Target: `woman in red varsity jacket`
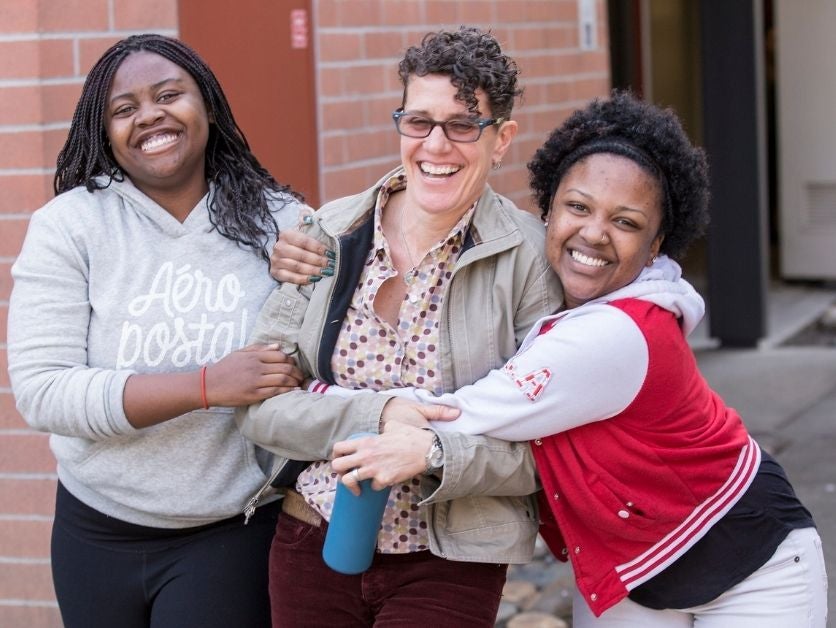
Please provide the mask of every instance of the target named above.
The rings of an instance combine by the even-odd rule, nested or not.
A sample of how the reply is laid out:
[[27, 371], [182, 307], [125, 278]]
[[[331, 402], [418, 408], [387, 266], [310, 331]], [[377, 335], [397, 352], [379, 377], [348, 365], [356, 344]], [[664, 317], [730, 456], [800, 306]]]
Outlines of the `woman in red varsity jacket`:
[[[380, 394], [400, 394], [383, 408], [381, 436], [336, 443], [334, 469], [345, 474], [342, 481], [356, 491], [356, 478], [373, 478], [380, 487], [416, 473], [426, 461], [403, 456], [421, 418], [458, 418], [450, 422], [432, 421], [431, 429], [489, 434], [510, 440], [530, 440], [543, 486], [541, 502], [542, 535], [558, 559], [571, 560], [576, 578], [574, 627], [651, 627], [753, 628], [826, 625], [826, 576], [820, 540], [810, 514], [798, 500], [780, 465], [753, 441], [738, 414], [707, 386], [685, 338], [703, 315], [703, 301], [683, 278], [676, 261], [707, 224], [708, 178], [704, 153], [691, 145], [673, 113], [641, 102], [627, 93], [615, 93], [611, 99], [592, 103], [554, 131], [529, 165], [533, 190], [547, 224], [547, 255], [565, 290], [565, 309], [538, 321], [513, 359], [475, 384], [440, 397], [409, 388]], [[354, 394], [331, 386], [325, 394]]]

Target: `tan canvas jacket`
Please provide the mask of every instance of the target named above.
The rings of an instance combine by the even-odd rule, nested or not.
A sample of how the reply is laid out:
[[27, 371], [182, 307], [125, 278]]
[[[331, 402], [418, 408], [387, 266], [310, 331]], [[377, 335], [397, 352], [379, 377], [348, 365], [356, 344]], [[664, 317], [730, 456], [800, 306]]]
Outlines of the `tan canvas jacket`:
[[[543, 315], [556, 311], [563, 297], [558, 282], [543, 254], [544, 228], [538, 219], [486, 187], [477, 205], [470, 230], [474, 244], [459, 256], [443, 307], [439, 347], [445, 391], [451, 391], [473, 382], [513, 356], [529, 328]], [[517, 563], [530, 561], [539, 524], [533, 494], [537, 488], [533, 459], [527, 444], [444, 431], [439, 433], [446, 458], [441, 477], [424, 480], [431, 552], [439, 556], [459, 561]], [[365, 192], [324, 205], [316, 214], [310, 233], [338, 252], [334, 278], [325, 278], [314, 288], [285, 284], [273, 292], [260, 312], [251, 342], [280, 342], [285, 351], [297, 350], [301, 368], [314, 377], [321, 377], [317, 364], [319, 346], [327, 325], [341, 325], [342, 319], [325, 320], [328, 307], [338, 289], [341, 265], [349, 262], [352, 252], [340, 249], [341, 239], [371, 220], [379, 184]], [[329, 459], [333, 443], [357, 432], [377, 432], [381, 410], [388, 398], [385, 394], [356, 396], [348, 399], [294, 390], [238, 411], [239, 428], [248, 437], [281, 458], [300, 460]], [[353, 252], [364, 260], [366, 251]], [[387, 181], [395, 172], [380, 180]]]

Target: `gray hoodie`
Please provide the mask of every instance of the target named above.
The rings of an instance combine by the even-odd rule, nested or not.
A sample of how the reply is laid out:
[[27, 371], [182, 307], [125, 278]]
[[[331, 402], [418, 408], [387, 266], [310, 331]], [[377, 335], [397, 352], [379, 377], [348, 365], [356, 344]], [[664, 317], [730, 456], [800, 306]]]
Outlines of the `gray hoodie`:
[[[126, 419], [123, 404], [124, 383], [132, 373], [159, 373], [195, 370], [245, 345], [258, 311], [275, 284], [264, 260], [213, 230], [204, 197], [182, 224], [126, 180], [92, 194], [80, 187], [60, 195], [33, 214], [21, 253], [12, 268], [14, 283], [9, 309], [8, 346], [9, 372], [18, 410], [33, 428], [51, 433], [50, 445], [57, 460], [59, 479], [73, 495], [98, 511], [135, 524], [167, 528], [197, 526], [235, 515], [266, 477], [252, 444], [238, 434], [231, 407], [194, 411], [151, 427], [136, 430]], [[281, 229], [294, 225], [301, 205], [291, 199], [285, 208], [277, 201], [275, 215]]]

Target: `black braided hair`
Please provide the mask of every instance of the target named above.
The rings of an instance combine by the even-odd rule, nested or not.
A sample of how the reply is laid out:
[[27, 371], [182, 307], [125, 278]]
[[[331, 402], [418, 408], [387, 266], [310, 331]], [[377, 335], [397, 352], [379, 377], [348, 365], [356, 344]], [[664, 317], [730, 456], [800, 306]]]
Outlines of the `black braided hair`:
[[469, 111], [475, 114], [479, 110], [476, 92], [480, 87], [485, 92], [491, 111], [481, 113], [495, 117], [510, 118], [515, 98], [522, 94], [522, 89], [517, 87], [518, 68], [514, 60], [502, 53], [500, 45], [490, 32], [484, 32], [477, 28], [461, 26], [457, 31], [442, 31], [425, 34], [420, 45], [409, 47], [399, 65], [399, 76], [404, 87], [403, 106], [406, 98], [406, 89], [411, 76], [422, 77], [431, 74], [447, 75], [457, 90], [456, 99], [465, 103]]
[[596, 99], [586, 107], [575, 112], [559, 127], [553, 131], [528, 164], [532, 193], [544, 219], [549, 214], [555, 192], [562, 178], [573, 164], [594, 153], [610, 153], [629, 158], [657, 180], [662, 192], [663, 214], [661, 233], [665, 236], [659, 251], [675, 259], [682, 259], [690, 244], [704, 233], [709, 221], [709, 184], [708, 167], [704, 150], [691, 144], [675, 112], [639, 100], [628, 91], [614, 90], [609, 99]]
[[[187, 71], [197, 83], [212, 122], [205, 154], [205, 177], [216, 185], [208, 204], [211, 223], [223, 236], [257, 252], [265, 260], [270, 259], [265, 247], [271, 236], [278, 233], [278, 225], [268, 206], [267, 195], [277, 200], [303, 199], [289, 186], [278, 183], [254, 156], [242, 131], [235, 121], [225, 95], [214, 73], [195, 51], [179, 40], [156, 34], [143, 34], [129, 37], [118, 42], [104, 53], [87, 75], [72, 121], [67, 140], [57, 157], [57, 166], [53, 184], [56, 195], [83, 184], [90, 193], [107, 187], [112, 180], [123, 180], [124, 176], [110, 149], [105, 126], [105, 105], [114, 75], [127, 56], [140, 51], [158, 54]], [[109, 177], [106, 184], [95, 180], [100, 174]]]

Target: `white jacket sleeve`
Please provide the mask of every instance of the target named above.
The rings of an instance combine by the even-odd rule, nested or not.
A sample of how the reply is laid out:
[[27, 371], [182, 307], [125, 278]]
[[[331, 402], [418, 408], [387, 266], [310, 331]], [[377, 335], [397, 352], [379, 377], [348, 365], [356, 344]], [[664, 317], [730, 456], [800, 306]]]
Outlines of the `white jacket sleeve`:
[[122, 403], [124, 386], [132, 371], [90, 368], [87, 357], [87, 343], [91, 313], [89, 294], [89, 271], [85, 251], [75, 242], [65, 226], [53, 221], [51, 215], [40, 210], [33, 215], [21, 252], [12, 268], [14, 286], [10, 300], [8, 322], [8, 350], [9, 374], [18, 409], [29, 425], [36, 429], [58, 434], [98, 440], [137, 431], [127, 420]]
[[454, 421], [432, 423], [435, 430], [482, 434], [513, 441], [531, 440], [611, 417], [621, 412], [635, 399], [645, 379], [648, 365], [648, 351], [645, 338], [631, 318], [619, 309], [606, 305], [592, 305], [574, 315], [563, 318], [549, 331], [541, 335], [531, 334], [517, 355], [502, 368], [493, 370], [481, 379], [452, 393], [437, 397], [418, 389], [414, 394], [425, 403], [438, 403], [459, 408], [462, 414]]
[[307, 388], [307, 392], [319, 393], [342, 398], [348, 398], [364, 394], [384, 394], [390, 397], [397, 397], [420, 403], [424, 400], [417, 393], [418, 389], [414, 387], [399, 387], [387, 389], [383, 391], [376, 391], [367, 388], [361, 389], [351, 389], [325, 383], [317, 379], [313, 379], [309, 384]]
[[[518, 354], [501, 369], [495, 369], [473, 384], [437, 397], [425, 390], [411, 387], [388, 390], [384, 394], [427, 404], [441, 404], [459, 408], [462, 414], [455, 421], [431, 422], [436, 430], [491, 436], [510, 441], [525, 441], [546, 436], [616, 415], [625, 409], [636, 397], [645, 379], [648, 363], [648, 350], [643, 334], [627, 314], [609, 305], [590, 305], [561, 320], [547, 333], [529, 336]], [[315, 384], [309, 389], [329, 395], [348, 397], [372, 392], [368, 390], [350, 390], [341, 387]]]

